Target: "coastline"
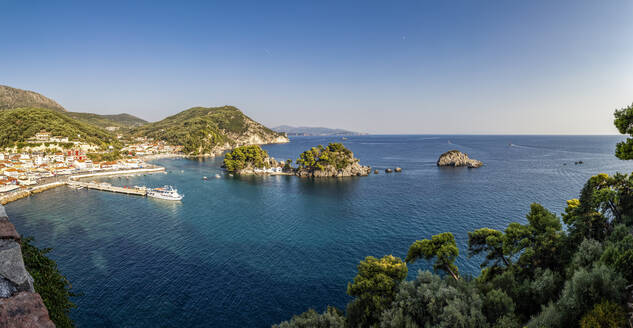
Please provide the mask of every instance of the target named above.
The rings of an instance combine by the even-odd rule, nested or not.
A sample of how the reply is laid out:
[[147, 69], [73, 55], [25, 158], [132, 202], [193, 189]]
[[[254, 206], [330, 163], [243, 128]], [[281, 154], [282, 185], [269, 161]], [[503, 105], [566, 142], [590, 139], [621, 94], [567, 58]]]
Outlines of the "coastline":
[[123, 170], [115, 170], [103, 172], [87, 173], [71, 175], [65, 180], [46, 183], [23, 189], [18, 191], [10, 192], [8, 194], [0, 196], [0, 205], [5, 205], [11, 202], [30, 196], [30, 195], [40, 193], [50, 189], [56, 188], [62, 186], [67, 185], [69, 181], [76, 181], [79, 179], [94, 177], [117, 176], [122, 176], [143, 173], [148, 174], [165, 172], [165, 168], [156, 166], [157, 167]]

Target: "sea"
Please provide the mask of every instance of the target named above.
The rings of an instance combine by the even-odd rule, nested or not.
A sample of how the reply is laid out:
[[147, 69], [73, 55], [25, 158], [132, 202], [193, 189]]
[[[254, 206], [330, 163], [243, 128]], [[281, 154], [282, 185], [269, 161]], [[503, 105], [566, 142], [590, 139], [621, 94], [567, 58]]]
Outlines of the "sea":
[[[483, 227], [503, 229], [511, 222], [525, 223], [530, 204], [537, 202], [559, 215], [564, 209], [566, 200], [577, 197], [585, 181], [595, 173], [633, 172], [633, 162], [618, 160], [614, 155], [615, 144], [625, 138], [618, 136], [579, 136], [370, 135], [346, 137], [292, 137], [290, 143], [263, 146], [270, 155], [280, 160], [295, 159], [304, 149], [331, 142], [343, 142], [361, 162], [380, 171], [367, 177], [331, 178], [314, 180], [288, 176], [230, 176], [221, 169], [222, 158], [200, 159], [162, 159], [153, 162], [166, 168], [167, 173], [102, 179], [118, 186], [173, 186], [185, 196], [181, 203], [91, 190], [73, 190], [63, 186], [6, 205], [7, 214], [23, 236], [33, 236], [38, 247], [53, 249], [49, 254], [72, 284], [74, 292], [82, 295], [72, 298], [77, 306], [70, 314], [79, 327], [267, 327], [312, 308], [322, 312], [329, 305], [344, 308], [350, 297], [346, 295], [346, 287], [356, 274], [358, 263], [368, 256], [380, 257], [390, 254], [403, 258], [414, 241], [444, 232], [453, 232], [461, 251], [456, 263], [462, 275], [478, 275], [481, 258], [469, 258], [467, 252], [468, 232]], [[436, 167], [439, 154], [456, 148], [486, 164], [476, 169]], [[431, 263], [421, 261], [409, 266], [409, 280], [416, 277], [418, 270], [432, 270]], [[402, 173], [385, 173], [385, 168], [402, 167]]]

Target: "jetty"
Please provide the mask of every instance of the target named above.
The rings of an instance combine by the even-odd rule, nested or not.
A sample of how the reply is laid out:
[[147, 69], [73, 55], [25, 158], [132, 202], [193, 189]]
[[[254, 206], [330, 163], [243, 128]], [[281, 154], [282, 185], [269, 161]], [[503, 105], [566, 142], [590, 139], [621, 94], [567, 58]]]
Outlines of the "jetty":
[[76, 188], [84, 188], [105, 191], [126, 194], [142, 196], [146, 196], [147, 192], [146, 188], [132, 188], [113, 186], [107, 183], [86, 182], [76, 181], [68, 181], [68, 186]]
[[51, 182], [31, 187], [24, 186], [15, 191], [3, 194], [0, 194], [0, 205], [5, 205], [8, 203], [19, 199], [28, 197], [34, 194], [42, 192], [46, 190], [66, 185], [76, 188], [80, 187], [126, 194], [143, 196], [147, 196], [147, 191], [142, 188], [129, 188], [110, 186], [106, 186], [106, 184], [90, 183], [79, 181], [79, 179], [94, 177], [98, 177], [145, 174], [158, 173], [165, 173], [165, 167], [152, 167], [150, 168], [133, 169], [123, 170], [115, 170], [96, 172], [84, 173], [68, 176], [67, 180], [61, 180], [59, 176]]

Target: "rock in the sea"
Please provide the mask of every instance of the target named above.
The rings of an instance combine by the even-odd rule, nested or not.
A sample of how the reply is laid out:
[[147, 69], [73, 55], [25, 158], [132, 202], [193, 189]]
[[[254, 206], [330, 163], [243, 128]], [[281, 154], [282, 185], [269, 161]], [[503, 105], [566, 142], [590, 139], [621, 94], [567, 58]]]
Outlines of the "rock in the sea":
[[467, 154], [461, 152], [456, 150], [452, 150], [442, 154], [439, 158], [437, 162], [437, 166], [451, 166], [455, 167], [460, 166], [466, 166], [470, 168], [476, 168], [482, 166], [483, 164], [482, 162], [474, 159], [470, 159]]
[[402, 168], [398, 167], [397, 166], [394, 170], [394, 171], [400, 173], [398, 172], [402, 172]]
[[394, 171], [390, 168], [386, 169], [385, 168], [385, 172], [387, 173], [391, 173]]

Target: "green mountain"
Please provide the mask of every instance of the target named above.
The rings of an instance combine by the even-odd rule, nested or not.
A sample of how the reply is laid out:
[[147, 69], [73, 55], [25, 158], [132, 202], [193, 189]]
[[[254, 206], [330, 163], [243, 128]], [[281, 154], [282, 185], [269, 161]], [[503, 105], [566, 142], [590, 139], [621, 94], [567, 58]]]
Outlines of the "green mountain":
[[111, 127], [126, 128], [131, 128], [143, 125], [149, 123], [142, 119], [132, 115], [128, 114], [104, 115], [90, 113], [70, 112], [65, 113], [71, 117], [84, 122], [103, 128]]
[[209, 154], [216, 154], [228, 149], [243, 145], [288, 142], [287, 136], [276, 132], [256, 122], [242, 113], [238, 108], [230, 106], [205, 108], [201, 107], [191, 108], [157, 122], [147, 124], [132, 130], [132, 135], [140, 137], [144, 136], [168, 142], [175, 145], [182, 145], [186, 153], [194, 155]]
[[35, 92], [14, 88], [8, 86], [0, 85], [0, 110], [6, 109], [27, 107], [40, 108], [45, 108], [57, 111], [63, 112], [67, 111], [63, 107], [53, 100]]
[[15, 109], [7, 109], [0, 111], [0, 148], [11, 147], [17, 143], [25, 142], [43, 129], [55, 136], [69, 137], [69, 141], [80, 141], [104, 147], [111, 144], [117, 145], [118, 141], [109, 133], [93, 125], [74, 119], [61, 112], [49, 109], [37, 108], [17, 108]]

